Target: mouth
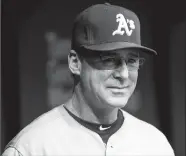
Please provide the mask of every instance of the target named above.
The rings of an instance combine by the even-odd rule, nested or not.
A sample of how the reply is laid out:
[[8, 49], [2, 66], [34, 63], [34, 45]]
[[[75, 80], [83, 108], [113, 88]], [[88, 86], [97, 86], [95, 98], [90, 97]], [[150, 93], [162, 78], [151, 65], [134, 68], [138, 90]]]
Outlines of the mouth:
[[129, 85], [125, 85], [127, 86], [110, 86], [107, 88], [111, 89], [115, 89], [119, 90], [128, 89], [129, 87]]
[[123, 95], [129, 92], [129, 86], [111, 86], [113, 87], [108, 87], [108, 88], [112, 93], [118, 95], [116, 94]]

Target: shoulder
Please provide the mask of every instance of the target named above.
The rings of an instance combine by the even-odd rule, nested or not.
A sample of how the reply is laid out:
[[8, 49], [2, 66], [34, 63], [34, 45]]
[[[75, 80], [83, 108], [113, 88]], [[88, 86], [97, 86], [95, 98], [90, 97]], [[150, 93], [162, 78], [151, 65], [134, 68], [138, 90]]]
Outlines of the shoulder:
[[133, 139], [133, 140], [138, 142], [138, 140], [140, 144], [143, 144], [147, 146], [145, 147], [151, 148], [155, 148], [161, 151], [161, 150], [166, 152], [172, 156], [174, 152], [167, 138], [158, 128], [151, 124], [141, 120], [132, 115], [127, 112], [122, 110], [123, 114], [125, 118], [124, 124], [123, 128], [124, 127], [132, 137], [129, 139]]
[[122, 111], [122, 112], [124, 116], [125, 120], [125, 124], [129, 126], [131, 127], [129, 128], [135, 129], [139, 132], [142, 133], [142, 132], [146, 134], [150, 134], [148, 133], [152, 134], [152, 133], [154, 134], [163, 135], [163, 134], [158, 128], [151, 124], [138, 118], [127, 112], [123, 110]]
[[[26, 154], [27, 155], [29, 153], [23, 153], [25, 152], [33, 151], [39, 149], [40, 149], [45, 145], [49, 143], [50, 143], [51, 145], [54, 140], [54, 138], [59, 137], [59, 135], [64, 135], [64, 131], [67, 131], [68, 123], [68, 118], [70, 118], [65, 116], [69, 115], [63, 110], [61, 108], [61, 106], [59, 106], [43, 114], [34, 120], [28, 125], [24, 128], [9, 142], [5, 148], [5, 152], [10, 152], [14, 151], [16, 153], [21, 155], [22, 153]], [[62, 110], [61, 112], [60, 109]]]

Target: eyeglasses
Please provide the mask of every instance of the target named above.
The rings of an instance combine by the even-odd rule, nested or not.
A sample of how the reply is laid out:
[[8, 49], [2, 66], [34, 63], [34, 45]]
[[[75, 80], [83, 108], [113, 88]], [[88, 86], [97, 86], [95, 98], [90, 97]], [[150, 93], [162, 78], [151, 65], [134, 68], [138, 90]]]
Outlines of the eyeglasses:
[[126, 57], [123, 57], [114, 52], [106, 52], [102, 53], [98, 52], [92, 52], [90, 51], [88, 52], [84, 50], [80, 50], [78, 53], [80, 54], [80, 57], [85, 59], [87, 63], [88, 63], [92, 66], [98, 69], [103, 70], [111, 70], [116, 69], [122, 66], [124, 62], [126, 65], [128, 70], [131, 71], [139, 70], [140, 68], [144, 63], [145, 59], [141, 57], [140, 58], [138, 53], [133, 53], [129, 54], [128, 53]]
[[123, 60], [126, 65], [128, 70], [130, 71], [139, 70], [139, 69], [143, 64], [145, 60], [144, 58], [141, 58], [137, 56], [138, 57], [134, 56], [127, 56], [127, 58], [123, 58], [120, 56], [101, 56], [100, 54], [100, 60], [95, 60], [96, 62], [94, 63], [98, 63], [99, 67], [101, 65], [103, 68], [108, 69], [116, 69], [120, 67], [123, 63]]
[[127, 56], [127, 58], [124, 58], [120, 56], [111, 56], [103, 55], [105, 56], [100, 55], [96, 57], [95, 56], [93, 57], [84, 57], [87, 62], [92, 66], [98, 69], [103, 70], [111, 70], [116, 69], [122, 66], [124, 62], [126, 65], [128, 70], [131, 71], [135, 71], [140, 69], [140, 68], [144, 63], [145, 59], [138, 56]]

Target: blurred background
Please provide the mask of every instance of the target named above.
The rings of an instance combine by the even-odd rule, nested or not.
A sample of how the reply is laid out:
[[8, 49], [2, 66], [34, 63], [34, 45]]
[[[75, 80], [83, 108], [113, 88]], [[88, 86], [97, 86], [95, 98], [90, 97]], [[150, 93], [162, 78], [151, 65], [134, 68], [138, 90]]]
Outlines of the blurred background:
[[[0, 152], [1, 154], [6, 144], [24, 127], [40, 115], [49, 110], [65, 102], [71, 95], [73, 82], [68, 69], [67, 57], [70, 47], [71, 32], [73, 21], [76, 15], [84, 9], [93, 4], [106, 2], [99, 0], [82, 0], [76, 1], [70, 0], [66, 1], [58, 0], [2, 0], [1, 4], [2, 12], [1, 17], [2, 21], [1, 44], [1, 107]], [[145, 64], [140, 70], [138, 84], [135, 92], [125, 109], [137, 117], [154, 125], [164, 133], [175, 151], [176, 156], [185, 156], [185, 68], [186, 36], [186, 15], [185, 6], [182, 1], [176, 0], [165, 3], [154, 0], [106, 0], [111, 3], [120, 5], [132, 10], [138, 15], [141, 22], [141, 28], [142, 44], [154, 49], [159, 53], [156, 57], [147, 56]]]

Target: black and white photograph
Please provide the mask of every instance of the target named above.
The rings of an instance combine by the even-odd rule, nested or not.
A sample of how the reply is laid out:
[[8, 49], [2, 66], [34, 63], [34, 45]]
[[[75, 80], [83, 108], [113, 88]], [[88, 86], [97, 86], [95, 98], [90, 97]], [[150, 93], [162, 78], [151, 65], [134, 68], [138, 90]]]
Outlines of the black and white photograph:
[[1, 64], [0, 139], [0, 155], [5, 156], [185, 156], [185, 71], [186, 35], [186, 9], [184, 1], [178, 0], [167, 1], [147, 0], [70, 0], [66, 1], [60, 0], [1, 0]]

